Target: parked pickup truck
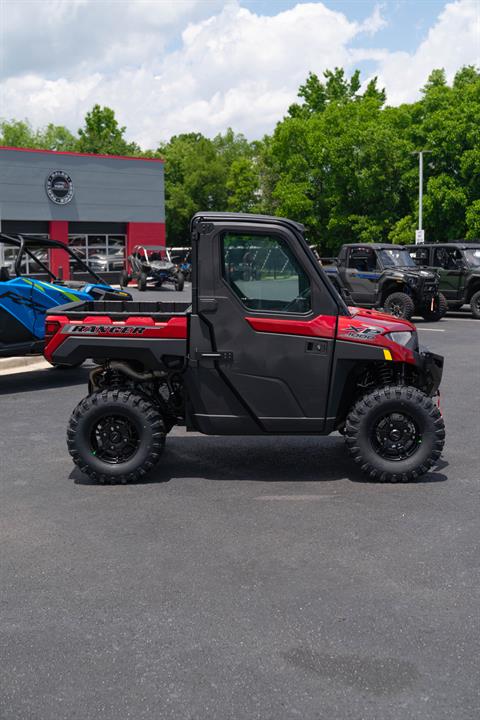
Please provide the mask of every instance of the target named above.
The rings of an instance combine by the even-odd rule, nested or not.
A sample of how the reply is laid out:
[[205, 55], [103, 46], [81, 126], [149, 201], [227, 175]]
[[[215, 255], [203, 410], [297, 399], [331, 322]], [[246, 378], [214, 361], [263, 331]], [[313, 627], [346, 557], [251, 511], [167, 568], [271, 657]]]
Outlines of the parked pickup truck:
[[[408, 481], [426, 472], [441, 455], [445, 435], [443, 419], [435, 401], [442, 374], [443, 358], [420, 348], [413, 324], [375, 311], [347, 307], [305, 242], [303, 226], [285, 219], [247, 214], [200, 213], [194, 216], [191, 226], [193, 262], [192, 303], [146, 302], [76, 302], [56, 309], [46, 321], [46, 356], [51, 362], [73, 364], [92, 357], [97, 365], [90, 374], [88, 394], [73, 411], [68, 428], [68, 448], [76, 465], [97, 481], [130, 482], [142, 476], [159, 461], [167, 434], [175, 424], [209, 435], [325, 435], [337, 430], [344, 434], [349, 452], [369, 478], [384, 481]], [[275, 255], [275, 274], [268, 264], [251, 258], [261, 252]], [[255, 262], [255, 273], [238, 272], [234, 264], [244, 267]]]
[[446, 298], [449, 308], [456, 311], [466, 304], [470, 304], [472, 316], [480, 320], [480, 243], [451, 243], [420, 245], [409, 246], [407, 249], [417, 266], [426, 267], [430, 270], [438, 272], [440, 276], [440, 290]]
[[343, 245], [337, 258], [332, 265], [324, 265], [324, 269], [339, 292], [346, 292], [351, 298], [354, 304], [362, 307], [381, 308], [395, 316], [409, 320], [414, 314], [419, 315], [430, 321], [440, 320], [447, 312], [447, 303], [444, 296], [439, 292], [439, 277], [435, 271], [419, 269], [406, 249], [398, 245], [380, 244], [349, 244]]

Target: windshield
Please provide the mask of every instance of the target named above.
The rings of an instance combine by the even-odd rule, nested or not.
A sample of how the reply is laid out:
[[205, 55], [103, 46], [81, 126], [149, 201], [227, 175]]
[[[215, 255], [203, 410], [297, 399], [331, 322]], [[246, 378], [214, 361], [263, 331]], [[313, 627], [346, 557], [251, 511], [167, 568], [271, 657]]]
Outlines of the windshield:
[[399, 248], [400, 249], [382, 249], [378, 251], [382, 263], [384, 267], [417, 267], [413, 259], [407, 250]]
[[464, 251], [467, 262], [470, 267], [480, 267], [480, 247], [475, 247], [477, 248], [465, 249]]
[[142, 250], [144, 250], [149, 262], [164, 261], [168, 260], [166, 253], [164, 248], [152, 246], [142, 246], [139, 250], [141, 254], [143, 254]]

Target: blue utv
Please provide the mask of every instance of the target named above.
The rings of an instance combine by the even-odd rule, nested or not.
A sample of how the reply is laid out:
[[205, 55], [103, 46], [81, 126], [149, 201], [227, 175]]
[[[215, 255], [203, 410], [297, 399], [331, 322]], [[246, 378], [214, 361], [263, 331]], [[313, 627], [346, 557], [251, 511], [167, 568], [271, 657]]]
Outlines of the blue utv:
[[[96, 300], [131, 300], [131, 295], [126, 291], [114, 289], [103, 281], [71, 248], [57, 241], [33, 236], [11, 235], [0, 233], [1, 254], [0, 271], [0, 357], [6, 357], [39, 354], [43, 352], [45, 332], [45, 318], [47, 313], [56, 307], [70, 302]], [[89, 280], [64, 280], [57, 277], [48, 267], [48, 254], [51, 249], [59, 249], [66, 253], [69, 266], [89, 276]]]

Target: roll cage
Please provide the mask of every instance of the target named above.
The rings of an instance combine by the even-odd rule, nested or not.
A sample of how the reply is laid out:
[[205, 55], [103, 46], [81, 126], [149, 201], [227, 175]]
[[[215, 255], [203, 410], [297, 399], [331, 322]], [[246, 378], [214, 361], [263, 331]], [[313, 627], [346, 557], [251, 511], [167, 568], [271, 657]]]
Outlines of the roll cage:
[[19, 248], [14, 265], [15, 274], [18, 278], [24, 275], [21, 268], [23, 258], [27, 256], [40, 266], [45, 273], [55, 282], [60, 280], [35, 253], [33, 248], [58, 249], [65, 251], [75, 262], [79, 264], [83, 271], [92, 276], [96, 283], [104, 285], [105, 281], [76, 254], [71, 247], [58, 241], [31, 235], [27, 238], [20, 234], [14, 235], [9, 235], [4, 233], [0, 233], [0, 243]]

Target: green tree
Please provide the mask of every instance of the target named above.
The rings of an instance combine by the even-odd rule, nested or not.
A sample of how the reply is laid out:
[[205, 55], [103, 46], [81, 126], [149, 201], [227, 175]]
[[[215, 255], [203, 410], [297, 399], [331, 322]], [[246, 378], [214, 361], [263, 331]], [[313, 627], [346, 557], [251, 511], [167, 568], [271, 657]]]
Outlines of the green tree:
[[227, 205], [227, 194], [226, 183], [227, 177], [226, 166], [219, 156], [214, 142], [199, 133], [189, 133], [175, 136], [168, 142], [159, 147], [158, 152], [165, 160], [166, 221], [168, 242], [172, 245], [188, 242], [188, 231], [190, 218], [196, 212], [202, 210], [225, 210]]
[[466, 224], [467, 228], [466, 237], [467, 240], [480, 240], [480, 198], [471, 203], [466, 212]]
[[14, 147], [37, 147], [37, 140], [36, 135], [28, 121], [18, 121], [13, 119], [9, 121], [2, 121], [0, 124], [0, 144], [2, 145]]
[[60, 151], [74, 151], [77, 147], [77, 139], [67, 128], [50, 123], [44, 128], [36, 132], [36, 143], [38, 147], [45, 149]]
[[124, 135], [127, 127], [120, 127], [115, 116], [114, 110], [106, 106], [102, 108], [97, 104], [86, 114], [84, 127], [78, 130], [79, 137], [77, 145], [77, 149], [81, 152], [98, 154], [131, 155], [141, 155], [141, 148], [135, 143], [126, 141]]

